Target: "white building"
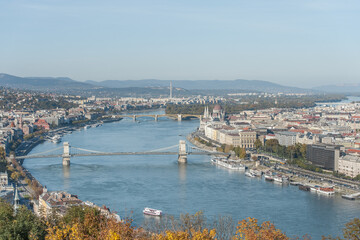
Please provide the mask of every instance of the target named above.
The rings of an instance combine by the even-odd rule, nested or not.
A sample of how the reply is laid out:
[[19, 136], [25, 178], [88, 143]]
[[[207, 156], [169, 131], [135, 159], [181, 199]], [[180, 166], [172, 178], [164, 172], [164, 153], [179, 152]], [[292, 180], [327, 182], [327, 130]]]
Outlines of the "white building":
[[338, 169], [339, 173], [342, 173], [346, 175], [346, 176], [355, 177], [360, 174], [360, 158], [359, 156], [351, 155], [345, 155], [347, 156], [340, 157], [338, 161]]

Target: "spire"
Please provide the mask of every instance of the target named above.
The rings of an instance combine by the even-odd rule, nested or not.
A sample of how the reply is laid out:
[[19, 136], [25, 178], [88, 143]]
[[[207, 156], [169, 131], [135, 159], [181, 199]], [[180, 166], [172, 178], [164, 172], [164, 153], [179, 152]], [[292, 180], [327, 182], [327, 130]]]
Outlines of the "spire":
[[172, 99], [172, 82], [170, 80], [170, 99]]
[[14, 207], [15, 213], [16, 213], [19, 207], [20, 203], [20, 198], [18, 193], [18, 189], [17, 184], [15, 188], [14, 201]]

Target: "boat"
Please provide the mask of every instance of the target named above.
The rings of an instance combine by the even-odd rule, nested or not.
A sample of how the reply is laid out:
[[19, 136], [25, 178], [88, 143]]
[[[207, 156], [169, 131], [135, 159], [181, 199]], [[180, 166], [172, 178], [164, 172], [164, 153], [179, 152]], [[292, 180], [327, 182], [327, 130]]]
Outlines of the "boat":
[[277, 175], [275, 176], [274, 177], [274, 182], [281, 183], [288, 183], [289, 180], [287, 176]]
[[310, 187], [310, 191], [313, 192], [317, 192], [320, 187], [316, 185], [317, 186], [314, 186]]
[[87, 125], [85, 126], [84, 127], [85, 130], [91, 127], [90, 125]]
[[61, 141], [61, 137], [58, 135], [56, 135], [50, 138], [50, 140], [51, 142], [56, 143], [60, 143]]
[[252, 177], [252, 178], [256, 177], [256, 175], [250, 171], [246, 171], [245, 174], [245, 176]]
[[327, 195], [333, 195], [335, 192], [333, 187], [320, 187], [317, 192], [317, 193]]
[[356, 199], [353, 195], [349, 194], [347, 195], [342, 195], [342, 198], [349, 200], [355, 200]]
[[143, 214], [147, 215], [156, 216], [162, 216], [162, 211], [160, 210], [150, 208], [146, 207], [145, 207], [143, 211]]
[[245, 169], [246, 167], [242, 164], [236, 161], [233, 161], [226, 158], [216, 157], [215, 157], [211, 159], [211, 162], [217, 165], [224, 167], [228, 169], [233, 170], [245, 171]]
[[262, 171], [253, 169], [251, 169], [250, 172], [257, 177], [261, 177], [262, 175]]
[[300, 183], [299, 188], [299, 190], [308, 191], [310, 191], [310, 187], [305, 185], [301, 185]]
[[271, 172], [266, 172], [268, 173], [265, 173], [264, 177], [266, 181], [274, 181], [274, 180], [273, 176]]

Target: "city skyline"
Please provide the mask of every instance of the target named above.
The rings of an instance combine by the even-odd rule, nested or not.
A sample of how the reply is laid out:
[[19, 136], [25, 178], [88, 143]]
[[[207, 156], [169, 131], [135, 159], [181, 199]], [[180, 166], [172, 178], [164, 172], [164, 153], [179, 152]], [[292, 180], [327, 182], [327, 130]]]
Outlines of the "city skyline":
[[258, 1], [254, 2], [238, 1], [217, 2], [215, 1], [183, 2], [154, 1], [134, 1], [128, 2], [106, 1], [99, 2], [93, 1], [41, 1], [37, 0], [30, 3], [26, 1], [15, 1], [3, 3], [0, 15], [0, 25], [2, 32], [0, 43], [4, 47], [0, 59], [0, 72], [26, 77], [30, 76], [51, 77], [63, 76], [82, 81], [159, 79], [164, 80], [229, 80], [234, 79], [265, 80], [284, 85], [302, 87], [312, 87], [342, 82], [347, 83], [355, 83], [360, 81], [360, 71], [358, 67], [360, 60], [360, 48], [357, 43], [360, 39], [356, 24], [360, 19], [357, 13], [360, 8], [358, 1], [304, 1], [298, 2], [276, 1]]

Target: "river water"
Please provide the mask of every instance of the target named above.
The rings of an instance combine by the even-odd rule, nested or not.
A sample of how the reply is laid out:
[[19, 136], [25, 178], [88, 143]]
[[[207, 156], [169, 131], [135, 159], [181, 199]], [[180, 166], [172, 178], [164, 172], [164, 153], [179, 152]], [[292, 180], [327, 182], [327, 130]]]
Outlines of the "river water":
[[[144, 220], [142, 211], [145, 206], [163, 210], [164, 213], [178, 216], [182, 213], [193, 213], [203, 210], [208, 220], [218, 215], [230, 216], [237, 221], [247, 217], [254, 217], [262, 221], [271, 221], [279, 228], [291, 236], [301, 236], [308, 233], [315, 239], [319, 239], [323, 235], [340, 235], [344, 224], [354, 218], [360, 216], [360, 201], [352, 201], [344, 200], [340, 196], [328, 197], [302, 191], [293, 186], [284, 186], [266, 182], [262, 179], [250, 179], [240, 172], [232, 172], [210, 164], [210, 156], [189, 156], [187, 165], [178, 165], [176, 156], [108, 156], [104, 157], [72, 157], [70, 168], [63, 168], [61, 159], [26, 159], [24, 165], [42, 184], [47, 186], [50, 191], [63, 190], [76, 195], [81, 199], [93, 202], [100, 206], [105, 205], [116, 211], [122, 216], [131, 214], [136, 224], [141, 224]], [[67, 141], [73, 146], [93, 150], [107, 152], [134, 151], [146, 151], [175, 145], [189, 133], [195, 130], [199, 124], [198, 120], [185, 121], [179, 122], [161, 117], [157, 123], [152, 118], [139, 118], [139, 123], [133, 121], [129, 117], [118, 122], [105, 124], [101, 127], [78, 131], [63, 137], [63, 141]], [[31, 154], [45, 151], [63, 145], [45, 142], [32, 150]]]

